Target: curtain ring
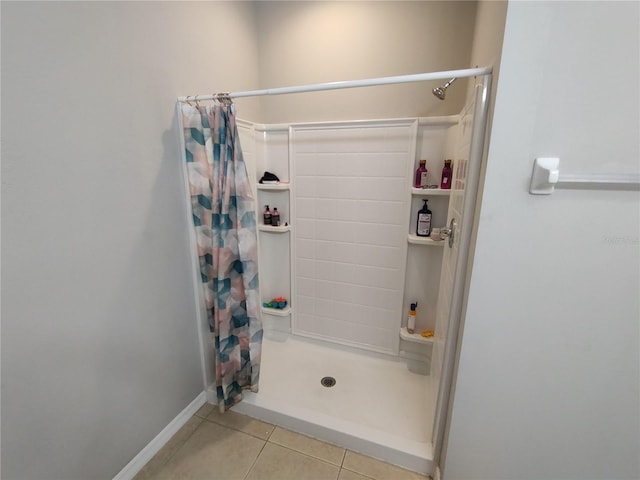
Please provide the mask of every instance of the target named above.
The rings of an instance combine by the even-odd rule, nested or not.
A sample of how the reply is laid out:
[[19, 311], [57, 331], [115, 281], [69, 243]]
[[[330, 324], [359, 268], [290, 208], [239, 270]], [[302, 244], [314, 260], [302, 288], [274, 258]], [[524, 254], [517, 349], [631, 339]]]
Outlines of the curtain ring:
[[189, 99], [189, 96], [186, 96], [185, 101], [189, 106], [193, 107], [194, 106], [190, 103]]

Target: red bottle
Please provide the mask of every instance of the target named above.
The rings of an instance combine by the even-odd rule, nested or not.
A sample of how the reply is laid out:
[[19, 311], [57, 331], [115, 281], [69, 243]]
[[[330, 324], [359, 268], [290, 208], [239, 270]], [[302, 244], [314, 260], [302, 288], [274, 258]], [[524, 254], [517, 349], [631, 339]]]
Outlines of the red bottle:
[[452, 169], [451, 165], [452, 161], [450, 160], [445, 160], [444, 165], [442, 172], [441, 182], [440, 189], [450, 189], [452, 180]]
[[426, 160], [420, 160], [418, 169], [416, 171], [414, 185], [415, 188], [426, 188], [427, 184], [427, 175], [428, 171], [426, 167]]

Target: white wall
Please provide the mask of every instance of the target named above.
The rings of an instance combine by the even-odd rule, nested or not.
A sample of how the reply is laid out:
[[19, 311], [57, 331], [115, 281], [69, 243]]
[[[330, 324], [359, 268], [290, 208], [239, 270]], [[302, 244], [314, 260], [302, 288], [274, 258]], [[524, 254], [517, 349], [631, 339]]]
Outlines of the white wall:
[[444, 468], [444, 479], [638, 479], [640, 451], [639, 266], [640, 203], [638, 193], [558, 190], [551, 196], [532, 196], [527, 193], [533, 158], [553, 154], [561, 157], [561, 173], [638, 173], [639, 148], [639, 5], [635, 2], [510, 2], [508, 9], [501, 68], [476, 247]]
[[[257, 51], [252, 6], [247, 3], [76, 2], [62, 3], [2, 2], [2, 474], [6, 479], [74, 479], [111, 478], [203, 390], [188, 250], [185, 209], [174, 108], [176, 96], [220, 90], [257, 88]], [[243, 109], [249, 116], [260, 116], [256, 103], [245, 102]]]
[[[265, 88], [427, 72], [469, 67], [476, 6], [475, 2], [427, 1], [336, 2], [257, 2], [260, 33], [260, 65], [261, 85]], [[447, 92], [447, 99], [444, 103], [431, 95], [431, 89], [441, 82], [432, 82], [269, 97], [263, 98], [264, 123], [427, 116], [457, 114], [464, 105], [466, 80], [460, 79]]]

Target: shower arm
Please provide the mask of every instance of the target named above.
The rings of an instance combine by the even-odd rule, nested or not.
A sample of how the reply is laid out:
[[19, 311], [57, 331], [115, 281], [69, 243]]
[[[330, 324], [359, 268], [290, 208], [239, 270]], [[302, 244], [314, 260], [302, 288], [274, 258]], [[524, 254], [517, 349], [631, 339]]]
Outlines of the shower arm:
[[453, 77], [448, 81], [441, 87], [443, 90], [447, 89], [457, 78], [458, 77]]

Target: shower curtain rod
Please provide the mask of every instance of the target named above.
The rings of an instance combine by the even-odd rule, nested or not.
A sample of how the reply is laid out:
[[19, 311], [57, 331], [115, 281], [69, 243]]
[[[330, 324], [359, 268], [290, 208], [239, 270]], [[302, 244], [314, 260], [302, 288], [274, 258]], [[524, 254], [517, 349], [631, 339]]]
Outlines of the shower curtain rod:
[[212, 100], [221, 97], [234, 98], [269, 95], [276, 95], [353, 88], [359, 87], [374, 86], [424, 81], [450, 79], [451, 77], [461, 78], [484, 75], [492, 73], [492, 67], [479, 67], [474, 68], [426, 73], [395, 76], [349, 81], [343, 81], [287, 87], [238, 92], [220, 93], [206, 95], [188, 96], [177, 97], [179, 102]]

